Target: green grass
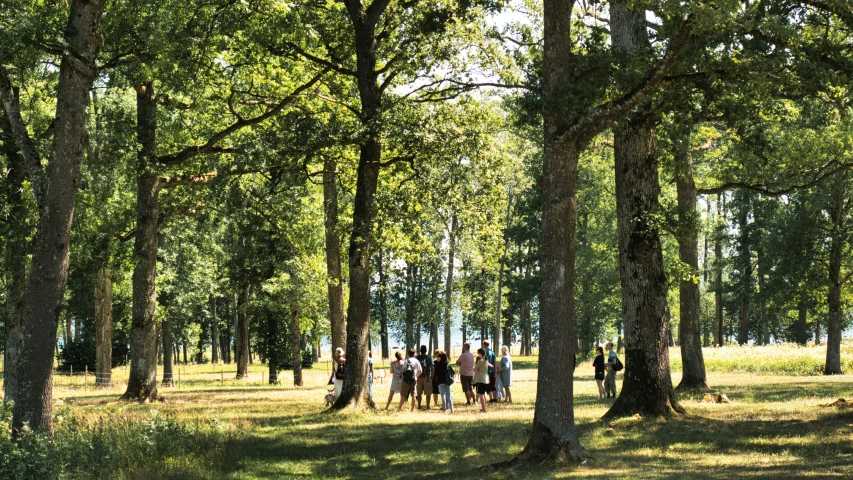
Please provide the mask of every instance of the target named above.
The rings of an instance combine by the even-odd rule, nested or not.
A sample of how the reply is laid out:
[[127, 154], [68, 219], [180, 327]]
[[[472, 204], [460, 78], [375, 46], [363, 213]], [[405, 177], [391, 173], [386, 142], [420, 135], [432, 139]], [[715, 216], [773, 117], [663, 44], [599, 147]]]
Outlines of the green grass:
[[[679, 394], [689, 415], [668, 420], [629, 418], [606, 424], [599, 420], [610, 404], [597, 398], [590, 362], [579, 365], [575, 383], [576, 419], [581, 440], [590, 458], [583, 465], [533, 466], [493, 472], [479, 468], [508, 458], [522, 450], [532, 421], [536, 382], [536, 358], [517, 358], [513, 387], [514, 405], [490, 407], [487, 414], [478, 414], [474, 407], [460, 407], [452, 415], [433, 410], [410, 413], [360, 412], [324, 413], [323, 402], [329, 370], [326, 363], [306, 372], [306, 388], [290, 388], [289, 372], [285, 372], [282, 388], [260, 385], [261, 365], [252, 366], [254, 384], [244, 385], [222, 379], [210, 366], [190, 366], [182, 371], [182, 386], [161, 390], [168, 402], [149, 405], [117, 402], [122, 386], [106, 391], [85, 390], [81, 382], [58, 386], [56, 395], [62, 403], [56, 443], [33, 445], [19, 461], [39, 462], [37, 455], [47, 452], [61, 457], [64, 478], [210, 478], [233, 479], [280, 478], [639, 478], [853, 478], [853, 412], [818, 406], [853, 394], [851, 376], [814, 377], [710, 371], [709, 378], [714, 392], [726, 393], [733, 403], [713, 405], [699, 403], [704, 392], [694, 391]], [[388, 382], [375, 384], [375, 397], [384, 408]], [[458, 404], [462, 396], [457, 385], [453, 395]], [[99, 457], [99, 450], [110, 453], [111, 459]], [[681, 373], [672, 373], [676, 385]], [[123, 377], [123, 370], [116, 370], [115, 377]]]
[[[816, 346], [812, 344], [801, 346], [794, 344], [777, 344], [766, 346], [727, 346], [720, 348], [710, 348], [702, 349], [707, 372], [737, 372], [804, 376], [821, 375], [824, 369], [826, 358], [826, 344]], [[853, 371], [853, 340], [848, 339], [841, 343], [841, 367], [844, 372]], [[682, 367], [679, 347], [670, 348], [671, 368], [680, 371]]]

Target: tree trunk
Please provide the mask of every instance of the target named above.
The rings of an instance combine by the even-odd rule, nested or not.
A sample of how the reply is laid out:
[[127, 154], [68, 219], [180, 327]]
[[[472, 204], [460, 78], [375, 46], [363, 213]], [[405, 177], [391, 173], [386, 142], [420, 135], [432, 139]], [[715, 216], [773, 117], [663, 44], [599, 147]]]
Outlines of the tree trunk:
[[[232, 315], [233, 319], [232, 324], [234, 329], [233, 338], [233, 360], [236, 364], [238, 361], [238, 346], [240, 342], [239, 337], [240, 334], [239, 329], [239, 319], [238, 296], [239, 295], [237, 290], [232, 292]], [[229, 356], [231, 353], [229, 347]]]
[[804, 346], [807, 344], [808, 338], [807, 325], [806, 327], [808, 309], [807, 304], [802, 300], [798, 305], [798, 318], [795, 324], [795, 334], [797, 343]]
[[211, 362], [218, 365], [220, 359], [218, 354], [219, 344], [219, 331], [216, 306], [216, 298], [211, 295], [211, 312], [212, 316], [211, 321]]
[[107, 387], [111, 385], [112, 356], [112, 289], [110, 268], [104, 263], [96, 267], [94, 274], [94, 299], [96, 346], [96, 361], [95, 382], [96, 386]]
[[0, 134], [2, 134], [2, 153], [6, 156], [7, 175], [4, 183], [7, 202], [7, 215], [4, 219], [4, 230], [1, 235], [4, 239], [4, 268], [6, 291], [5, 343], [4, 352], [4, 400], [13, 401], [16, 395], [17, 377], [16, 368], [20, 346], [20, 332], [26, 297], [27, 275], [27, 257], [30, 250], [28, 239], [30, 229], [27, 224], [28, 210], [24, 201], [23, 194], [25, 175], [24, 159], [17, 148], [4, 112], [0, 108]]
[[[604, 417], [611, 418], [637, 414], [654, 416], [685, 412], [677, 401], [671, 381], [668, 351], [668, 341], [670, 313], [667, 302], [668, 283], [665, 273], [657, 221], [653, 218], [659, 213], [659, 194], [658, 163], [654, 147], [654, 117], [641, 110], [622, 120], [613, 130], [615, 163], [620, 276], [625, 337], [625, 368], [622, 389], [618, 398]], [[641, 55], [650, 48], [645, 12], [631, 10], [621, 3], [611, 4], [611, 30], [614, 49], [630, 55]]]
[[161, 384], [165, 387], [171, 387], [175, 385], [174, 380], [173, 366], [174, 364], [174, 353], [173, 349], [174, 341], [170, 327], [170, 323], [166, 318], [161, 323], [163, 351], [163, 378]]
[[[698, 254], [698, 220], [696, 208], [696, 189], [693, 174], [693, 164], [689, 132], [679, 140], [675, 154], [678, 214], [679, 225], [677, 229], [679, 252], [679, 259], [691, 268], [691, 275], [699, 275]], [[682, 278], [679, 284], [680, 316], [679, 331], [679, 344], [681, 352], [683, 368], [683, 377], [677, 389], [707, 388], [707, 382], [702, 347], [700, 327], [700, 291], [697, 277], [695, 282], [693, 278], [686, 279]]]
[[383, 359], [390, 358], [388, 339], [388, 324], [387, 301], [387, 277], [384, 270], [384, 258], [382, 250], [380, 248], [377, 255], [378, 261], [378, 271], [380, 284], [378, 293], [379, 297], [380, 330], [381, 354]]
[[289, 328], [290, 332], [291, 354], [292, 358], [293, 370], [294, 386], [303, 387], [301, 348], [301, 337], [300, 310], [294, 306], [291, 308], [290, 323]]
[[844, 239], [842, 233], [843, 226], [844, 204], [843, 192], [836, 189], [833, 195], [833, 203], [830, 213], [833, 222], [828, 273], [828, 307], [829, 311], [827, 329], [827, 349], [824, 373], [827, 375], [842, 374], [841, 361], [842, 318], [843, 316], [841, 298], [842, 289], [841, 266], [843, 261]]
[[405, 337], [405, 351], [414, 347], [415, 300], [415, 279], [414, 281], [416, 267], [414, 267], [407, 263], [406, 274], [407, 287]]
[[250, 357], [249, 346], [249, 317], [248, 304], [253, 291], [253, 286], [249, 284], [243, 287], [243, 294], [242, 299], [236, 311], [238, 320], [235, 332], [237, 370], [236, 379], [248, 379], [248, 368]]
[[207, 331], [203, 316], [200, 311], [200, 318], [199, 323], [200, 329], [199, 338], [197, 346], [196, 360], [196, 364], [200, 364], [204, 363], [204, 347]]
[[278, 357], [279, 331], [279, 319], [273, 315], [267, 316], [267, 350], [266, 354], [268, 366], [269, 380], [269, 385], [275, 385], [279, 382], [277, 377], [278, 371], [278, 365], [279, 361]]
[[454, 266], [455, 256], [455, 250], [457, 223], [457, 216], [453, 213], [448, 234], [448, 252], [447, 273], [445, 287], [445, 300], [443, 320], [444, 320], [444, 349], [449, 357], [451, 353], [451, 325], [453, 302]]
[[[739, 345], [745, 345], [748, 343], [749, 335], [750, 302], [752, 289], [752, 266], [750, 248], [750, 227], [747, 225], [749, 209], [748, 207], [741, 207], [739, 219], [740, 226], [739, 253], [743, 267], [741, 282], [741, 302], [739, 308], [739, 318], [737, 339]], [[750, 193], [743, 193], [744, 200], [748, 201]]]
[[156, 125], [157, 100], [155, 96], [152, 81], [137, 87], [137, 141], [140, 146], [137, 157], [137, 199], [136, 212], [137, 222], [134, 247], [135, 265], [132, 280], [133, 287], [131, 331], [130, 336], [130, 371], [127, 389], [122, 399], [131, 400], [150, 401], [157, 398], [157, 383], [156, 379], [157, 365], [156, 308], [156, 270], [158, 239], [159, 193], [159, 174], [157, 170]]
[[337, 229], [338, 217], [338, 196], [336, 178], [336, 160], [330, 156], [326, 156], [324, 162], [323, 182], [326, 258], [328, 281], [329, 316], [331, 327], [332, 350], [346, 347], [346, 328], [344, 316], [342, 276], [340, 242]]
[[[721, 233], [718, 226], [715, 226], [716, 231], [714, 248], [715, 256], [715, 312], [716, 340], [719, 347], [723, 347], [725, 344], [724, 332], [723, 303], [723, 281], [722, 277], [723, 273], [723, 259], [722, 252]], [[718, 194], [717, 203], [717, 222], [719, 222], [722, 215], [723, 207], [723, 202], [722, 195]]]
[[[19, 354], [16, 369], [16, 387], [12, 429], [16, 433], [27, 423], [33, 430], [52, 431], [52, 374], [58, 324], [68, 273], [70, 235], [85, 140], [86, 113], [91, 86], [96, 74], [94, 56], [102, 38], [99, 29], [101, 16], [106, 0], [72, 0], [64, 35], [64, 52], [60, 64], [52, 154], [47, 172], [47, 184], [33, 245], [30, 273], [21, 325]], [[3, 100], [4, 108], [8, 114], [7, 101]], [[40, 179], [30, 178], [31, 183]]]

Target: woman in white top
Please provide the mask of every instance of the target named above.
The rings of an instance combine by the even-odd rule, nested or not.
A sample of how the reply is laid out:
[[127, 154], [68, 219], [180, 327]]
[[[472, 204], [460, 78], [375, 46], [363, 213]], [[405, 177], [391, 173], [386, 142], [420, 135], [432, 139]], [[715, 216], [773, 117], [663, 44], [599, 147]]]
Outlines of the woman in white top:
[[339, 347], [336, 349], [334, 359], [334, 393], [336, 400], [340, 395], [342, 388], [344, 376], [345, 358], [343, 349]]
[[400, 393], [400, 390], [403, 374], [406, 368], [401, 354], [398, 350], [395, 354], [396, 361], [391, 363], [390, 370], [392, 375], [392, 379], [388, 398], [385, 409], [388, 409], [395, 393]]

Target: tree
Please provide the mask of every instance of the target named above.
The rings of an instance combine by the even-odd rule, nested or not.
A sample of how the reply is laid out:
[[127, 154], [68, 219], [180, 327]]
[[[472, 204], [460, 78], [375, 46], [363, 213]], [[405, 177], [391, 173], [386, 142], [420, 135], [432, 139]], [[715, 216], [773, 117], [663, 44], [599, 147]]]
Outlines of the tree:
[[82, 1], [76, 0], [71, 3], [63, 40], [68, 47], [61, 55], [54, 134], [51, 159], [46, 172], [42, 170], [41, 162], [21, 116], [19, 104], [4, 66], [0, 71], [0, 96], [6, 116], [15, 133], [16, 141], [29, 165], [31, 183], [35, 186], [40, 214], [33, 244], [33, 253], [21, 327], [21, 346], [16, 367], [17, 392], [13, 415], [13, 429], [18, 432], [27, 423], [31, 428], [52, 431], [52, 381], [53, 354], [60, 308], [67, 278], [69, 262], [69, 244], [79, 172], [84, 152], [85, 118], [90, 89], [97, 72], [95, 56], [101, 41], [99, 27], [106, 0]]

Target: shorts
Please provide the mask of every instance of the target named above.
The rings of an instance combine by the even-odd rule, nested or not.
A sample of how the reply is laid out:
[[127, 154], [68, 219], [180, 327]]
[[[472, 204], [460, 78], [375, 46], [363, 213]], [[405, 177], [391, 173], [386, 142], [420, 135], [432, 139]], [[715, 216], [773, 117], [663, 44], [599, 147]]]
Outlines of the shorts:
[[602, 371], [600, 372], [596, 372], [594, 377], [596, 381], [597, 380], [604, 380], [605, 376], [604, 372]]
[[432, 386], [432, 393], [435, 395], [439, 395], [439, 384], [437, 380], [438, 379], [433, 379]]
[[425, 390], [429, 396], [431, 389], [432, 380], [431, 377], [427, 375], [423, 375], [417, 379], [416, 383], [417, 387], [417, 397], [422, 397]]
[[487, 387], [489, 388], [488, 392], [492, 392], [496, 391], [496, 378], [495, 373], [489, 373], [489, 384]]
[[415, 395], [415, 384], [409, 384], [404, 381], [401, 381], [400, 388], [401, 399], [404, 401], [408, 400], [410, 394]]
[[476, 383], [476, 388], [477, 394], [479, 394], [483, 395], [487, 394], [491, 391], [490, 388], [490, 384], [479, 383], [477, 385]]
[[461, 383], [463, 392], [472, 392], [473, 390], [473, 376], [461, 376], [460, 374]]

